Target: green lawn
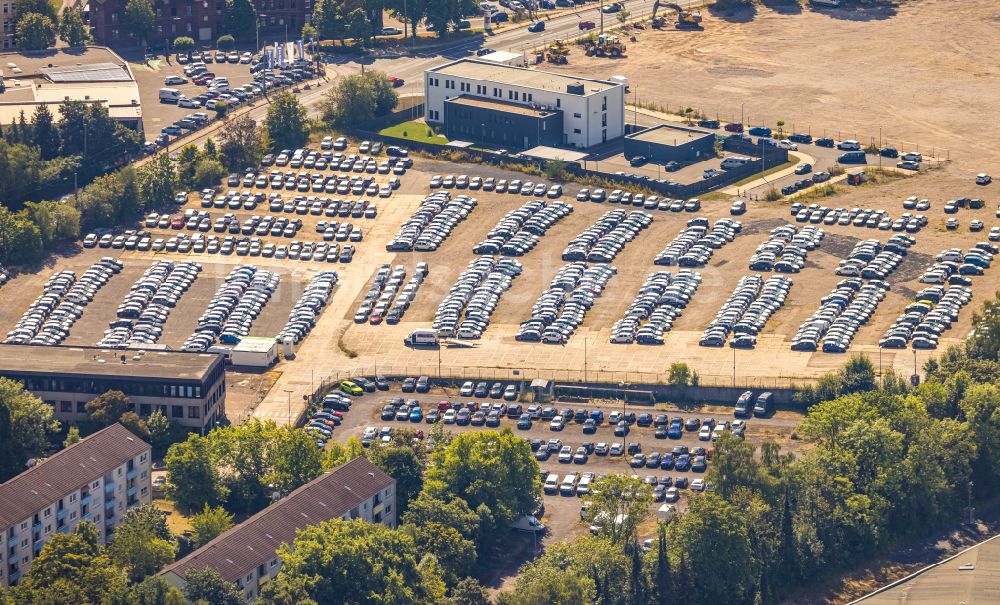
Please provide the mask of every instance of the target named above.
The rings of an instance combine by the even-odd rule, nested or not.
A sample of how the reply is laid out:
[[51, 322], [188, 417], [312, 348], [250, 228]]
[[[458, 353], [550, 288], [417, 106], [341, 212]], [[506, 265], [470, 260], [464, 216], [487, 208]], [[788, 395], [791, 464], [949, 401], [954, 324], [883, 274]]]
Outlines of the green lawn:
[[401, 138], [419, 142], [442, 145], [449, 143], [447, 138], [441, 135], [436, 135], [426, 124], [414, 121], [409, 121], [380, 130], [379, 134]]

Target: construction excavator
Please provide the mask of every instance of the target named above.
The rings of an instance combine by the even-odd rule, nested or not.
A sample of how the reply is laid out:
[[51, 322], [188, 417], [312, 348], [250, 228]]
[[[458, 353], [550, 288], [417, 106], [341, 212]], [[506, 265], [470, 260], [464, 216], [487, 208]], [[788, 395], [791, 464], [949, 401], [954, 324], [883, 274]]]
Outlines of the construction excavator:
[[657, 16], [657, 13], [661, 6], [667, 9], [673, 9], [677, 14], [677, 20], [675, 23], [675, 29], [702, 29], [702, 17], [700, 11], [687, 11], [677, 4], [655, 0], [653, 7], [651, 21], [652, 27], [656, 29], [661, 29], [665, 27], [667, 22], [665, 16]]
[[545, 59], [549, 62], [557, 64], [564, 64], [568, 62], [568, 58], [567, 57], [570, 52], [569, 46], [561, 40], [556, 40], [545, 47]]

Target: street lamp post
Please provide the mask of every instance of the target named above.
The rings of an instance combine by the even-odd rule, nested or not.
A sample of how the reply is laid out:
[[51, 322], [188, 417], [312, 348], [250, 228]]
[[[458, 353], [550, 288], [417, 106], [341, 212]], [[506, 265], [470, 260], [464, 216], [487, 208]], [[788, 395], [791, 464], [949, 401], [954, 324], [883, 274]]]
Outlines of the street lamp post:
[[588, 337], [584, 337], [584, 382], [587, 382], [587, 371], [588, 367], [587, 354]]
[[287, 416], [286, 420], [287, 424], [291, 425], [290, 401], [290, 396], [294, 389], [283, 389], [287, 396]]

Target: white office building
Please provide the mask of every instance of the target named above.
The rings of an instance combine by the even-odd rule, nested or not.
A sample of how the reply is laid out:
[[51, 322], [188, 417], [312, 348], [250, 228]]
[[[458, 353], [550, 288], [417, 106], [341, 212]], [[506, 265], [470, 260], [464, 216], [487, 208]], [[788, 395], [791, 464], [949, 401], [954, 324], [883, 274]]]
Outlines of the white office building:
[[[624, 136], [625, 85], [618, 82], [581, 78], [475, 59], [462, 59], [426, 70], [424, 75], [425, 119], [429, 124], [444, 126], [449, 138], [499, 145], [515, 140], [514, 147], [527, 148], [542, 144], [568, 146], [584, 149]], [[553, 127], [562, 132], [552, 132]]]

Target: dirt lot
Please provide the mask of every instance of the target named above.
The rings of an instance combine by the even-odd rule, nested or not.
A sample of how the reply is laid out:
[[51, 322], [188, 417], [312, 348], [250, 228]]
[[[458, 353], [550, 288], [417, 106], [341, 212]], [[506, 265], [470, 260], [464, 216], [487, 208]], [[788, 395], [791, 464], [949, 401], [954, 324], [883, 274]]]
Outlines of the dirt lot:
[[[652, 103], [674, 109], [688, 107], [725, 121], [740, 120], [741, 109], [747, 123], [774, 125], [784, 119], [786, 129], [867, 141], [881, 137], [896, 147], [918, 146], [926, 153], [936, 147], [948, 150], [952, 159], [970, 160], [961, 167], [966, 175], [995, 168], [999, 153], [976, 143], [996, 139], [1000, 126], [995, 119], [999, 69], [985, 40], [995, 39], [1000, 31], [1000, 9], [994, 0], [966, 0], [959, 15], [949, 0], [923, 0], [865, 12], [799, 7], [796, 3], [767, 1], [748, 11], [728, 15], [702, 10], [704, 31], [642, 30], [628, 46], [627, 60], [588, 58], [575, 49], [565, 66], [546, 65], [545, 69], [591, 77], [628, 76], [639, 104]], [[673, 83], [665, 86], [643, 84], [650, 81]]]

